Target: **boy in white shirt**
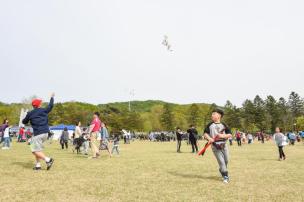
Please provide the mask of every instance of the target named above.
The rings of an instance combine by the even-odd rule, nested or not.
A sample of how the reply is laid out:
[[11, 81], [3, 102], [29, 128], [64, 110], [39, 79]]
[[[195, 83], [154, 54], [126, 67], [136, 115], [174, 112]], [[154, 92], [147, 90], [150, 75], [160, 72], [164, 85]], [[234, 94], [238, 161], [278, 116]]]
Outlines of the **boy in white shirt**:
[[3, 143], [4, 141], [2, 149], [10, 149], [10, 137], [9, 132], [11, 127], [7, 127], [4, 132], [3, 139], [4, 139]]

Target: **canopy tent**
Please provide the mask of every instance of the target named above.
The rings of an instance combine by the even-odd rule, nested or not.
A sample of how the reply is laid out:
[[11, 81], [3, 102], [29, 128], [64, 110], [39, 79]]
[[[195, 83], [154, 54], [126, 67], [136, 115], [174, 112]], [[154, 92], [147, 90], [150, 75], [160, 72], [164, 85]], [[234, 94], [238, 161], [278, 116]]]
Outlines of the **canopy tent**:
[[50, 129], [51, 131], [56, 130], [64, 130], [64, 128], [67, 128], [69, 130], [73, 130], [74, 132], [75, 128], [75, 125], [67, 125], [62, 124], [55, 126], [51, 126]]
[[68, 129], [69, 134], [70, 138], [71, 138], [73, 134], [75, 129], [75, 125], [69, 125], [59, 124], [61, 125], [52, 126], [50, 127], [50, 131], [54, 134], [53, 138], [54, 140], [58, 140], [59, 139], [61, 135], [63, 130], [66, 128]]

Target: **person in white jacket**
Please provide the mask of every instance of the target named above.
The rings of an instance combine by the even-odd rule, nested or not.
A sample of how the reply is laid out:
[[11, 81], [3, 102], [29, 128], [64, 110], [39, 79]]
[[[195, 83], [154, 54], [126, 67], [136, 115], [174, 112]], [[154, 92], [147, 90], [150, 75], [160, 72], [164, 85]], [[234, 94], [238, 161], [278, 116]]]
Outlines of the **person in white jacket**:
[[281, 133], [281, 131], [279, 127], [278, 126], [275, 130], [276, 134], [275, 132], [274, 137], [275, 142], [278, 147], [279, 153], [279, 161], [285, 160], [286, 158], [285, 154], [283, 150], [284, 145], [286, 137], [285, 137], [283, 133]]

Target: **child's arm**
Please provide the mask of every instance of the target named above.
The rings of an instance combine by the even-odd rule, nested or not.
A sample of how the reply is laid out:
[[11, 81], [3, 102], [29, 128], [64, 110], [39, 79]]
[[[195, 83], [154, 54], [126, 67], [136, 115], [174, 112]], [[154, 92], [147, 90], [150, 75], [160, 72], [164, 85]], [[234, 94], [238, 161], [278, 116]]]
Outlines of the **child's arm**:
[[219, 134], [218, 137], [222, 139], [228, 139], [232, 137], [232, 134]]
[[26, 116], [22, 121], [23, 124], [28, 124], [29, 122], [29, 114], [28, 112]]
[[204, 137], [211, 143], [215, 142], [214, 141], [214, 139], [210, 137], [208, 133], [204, 133]]
[[46, 109], [46, 112], [49, 113], [52, 111], [54, 103], [54, 98], [55, 94], [53, 93], [52, 92], [50, 101]]
[[227, 126], [227, 125], [223, 123], [223, 124], [225, 127], [223, 131], [221, 131], [226, 133], [224, 134], [222, 134], [222, 133], [218, 135], [219, 138], [226, 139], [230, 139], [228, 138], [232, 137], [231, 131]]

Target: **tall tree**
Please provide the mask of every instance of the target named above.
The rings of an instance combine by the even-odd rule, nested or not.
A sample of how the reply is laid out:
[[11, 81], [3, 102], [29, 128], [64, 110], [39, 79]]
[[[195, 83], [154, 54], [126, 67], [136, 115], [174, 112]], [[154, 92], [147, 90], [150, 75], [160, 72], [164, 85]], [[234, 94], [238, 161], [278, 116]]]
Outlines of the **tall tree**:
[[225, 105], [225, 113], [224, 120], [227, 125], [231, 128], [241, 129], [241, 121], [240, 110], [235, 106], [228, 100]]
[[143, 129], [144, 123], [139, 113], [135, 112], [128, 112], [130, 113], [126, 113], [125, 119], [123, 121], [124, 128], [128, 130], [135, 131], [142, 131]]
[[193, 104], [189, 107], [188, 114], [188, 123], [193, 125], [197, 126], [200, 120], [200, 109], [198, 105], [197, 104]]
[[252, 101], [247, 99], [243, 104], [242, 112], [243, 122], [243, 130], [252, 131], [254, 130], [255, 126], [255, 107]]
[[258, 128], [261, 131], [265, 130], [267, 126], [266, 123], [266, 118], [265, 103], [262, 98], [258, 95], [254, 98], [253, 104], [254, 106], [254, 122], [255, 124]]
[[266, 108], [268, 122], [270, 123], [271, 131], [273, 132], [275, 131], [275, 127], [277, 127], [279, 123], [280, 119], [280, 113], [277, 101], [275, 99], [273, 96], [267, 96], [266, 100], [265, 101], [265, 110]]
[[280, 118], [279, 121], [283, 130], [285, 131], [290, 130], [292, 129], [293, 121], [292, 115], [290, 109], [288, 105], [288, 102], [284, 99], [286, 98], [281, 97], [280, 99], [279, 97], [278, 105], [277, 103]]
[[290, 96], [289, 94], [289, 99], [288, 104], [291, 110], [291, 111], [293, 118], [294, 119], [295, 119], [303, 114], [303, 101], [300, 96], [296, 93], [295, 92], [291, 92]]
[[166, 103], [164, 106], [163, 114], [161, 116], [161, 121], [163, 128], [164, 129], [168, 131], [173, 130], [174, 130], [174, 125], [173, 121], [174, 119], [174, 115], [172, 110], [172, 106], [171, 108], [170, 104]]

